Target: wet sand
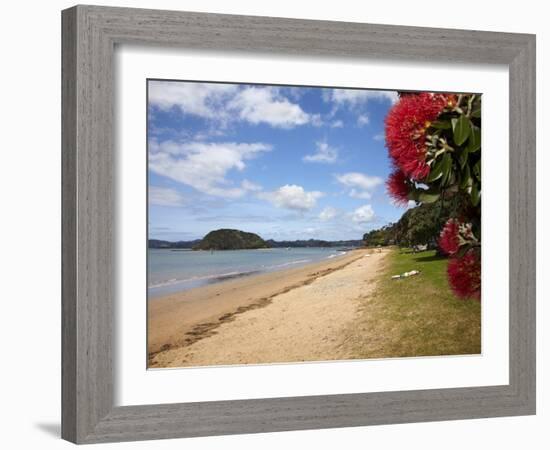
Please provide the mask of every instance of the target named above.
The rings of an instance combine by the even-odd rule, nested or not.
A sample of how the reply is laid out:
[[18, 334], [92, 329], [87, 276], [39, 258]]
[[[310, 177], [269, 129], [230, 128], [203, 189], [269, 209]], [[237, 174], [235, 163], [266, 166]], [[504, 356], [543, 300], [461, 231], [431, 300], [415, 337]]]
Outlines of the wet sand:
[[352, 358], [343, 342], [346, 330], [358, 314], [359, 299], [372, 290], [376, 272], [386, 252], [376, 253], [366, 249], [352, 251], [342, 256], [297, 268], [246, 277], [150, 300], [148, 306], [148, 337], [149, 367], [170, 367], [266, 363], [345, 359]]

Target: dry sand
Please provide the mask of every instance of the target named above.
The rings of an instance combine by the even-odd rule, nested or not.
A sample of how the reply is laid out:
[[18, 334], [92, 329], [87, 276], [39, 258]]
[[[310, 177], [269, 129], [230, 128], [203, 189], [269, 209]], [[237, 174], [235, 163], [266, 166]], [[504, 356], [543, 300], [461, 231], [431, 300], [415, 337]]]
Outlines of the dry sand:
[[358, 316], [359, 300], [369, 294], [374, 286], [375, 275], [386, 252], [373, 253], [369, 250], [356, 250], [340, 257], [298, 268], [239, 279], [151, 300], [148, 306], [148, 342], [150, 367], [170, 367], [288, 362], [349, 359], [354, 357], [345, 342], [347, 331]]

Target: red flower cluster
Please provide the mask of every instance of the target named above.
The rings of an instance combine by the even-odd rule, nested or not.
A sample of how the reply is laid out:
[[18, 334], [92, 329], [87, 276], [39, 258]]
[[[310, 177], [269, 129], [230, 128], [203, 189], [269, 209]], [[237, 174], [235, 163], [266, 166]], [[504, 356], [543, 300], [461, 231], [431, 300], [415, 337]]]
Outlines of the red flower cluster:
[[431, 122], [435, 121], [445, 108], [453, 106], [456, 102], [456, 95], [421, 93], [420, 94], [402, 96], [389, 112], [386, 118], [385, 125], [386, 144], [394, 164], [408, 177], [421, 182], [429, 173], [430, 169], [425, 160], [426, 149], [425, 136]]
[[481, 294], [481, 256], [479, 250], [472, 248], [465, 253], [462, 257], [456, 257], [449, 260], [447, 270], [449, 282], [454, 293], [461, 298], [474, 298], [480, 300]]
[[459, 224], [456, 219], [451, 218], [447, 222], [441, 232], [439, 240], [439, 246], [446, 254], [451, 255], [455, 254], [459, 249], [460, 244], [459, 241]]
[[387, 190], [390, 195], [394, 199], [397, 204], [405, 206], [409, 200], [408, 196], [410, 189], [407, 178], [403, 172], [399, 169], [395, 169], [389, 177], [386, 183]]

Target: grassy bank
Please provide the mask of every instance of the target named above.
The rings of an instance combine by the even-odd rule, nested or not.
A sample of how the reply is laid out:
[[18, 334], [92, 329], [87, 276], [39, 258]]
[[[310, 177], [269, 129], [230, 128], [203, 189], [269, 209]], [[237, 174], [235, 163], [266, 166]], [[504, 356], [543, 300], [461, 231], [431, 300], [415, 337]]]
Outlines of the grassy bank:
[[[348, 343], [360, 358], [414, 356], [470, 354], [478, 354], [481, 350], [481, 304], [473, 300], [464, 301], [457, 298], [448, 287], [446, 275], [447, 258], [436, 257], [434, 250], [414, 254], [396, 249], [388, 256], [385, 266], [381, 268], [375, 294], [365, 297], [362, 301], [360, 317], [349, 333]], [[422, 271], [419, 275], [392, 281], [391, 276], [416, 269]]]

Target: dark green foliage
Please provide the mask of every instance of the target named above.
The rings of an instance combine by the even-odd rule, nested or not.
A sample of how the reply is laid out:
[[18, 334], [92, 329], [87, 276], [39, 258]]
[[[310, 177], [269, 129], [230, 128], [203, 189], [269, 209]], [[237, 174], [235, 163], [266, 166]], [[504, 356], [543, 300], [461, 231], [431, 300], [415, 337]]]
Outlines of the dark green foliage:
[[[351, 240], [329, 241], [315, 239], [288, 241], [276, 241], [271, 239], [264, 242], [268, 248], [300, 248], [323, 247], [360, 247], [364, 244], [362, 240]], [[182, 241], [175, 242], [153, 239], [149, 239], [148, 244], [148, 248], [153, 249], [184, 249], [199, 248], [202, 240]]]
[[443, 199], [449, 199], [457, 192], [467, 193], [462, 198], [466, 205], [473, 207], [468, 210], [470, 214], [469, 218], [479, 218], [482, 187], [481, 180], [481, 95], [475, 94], [459, 94], [457, 98], [457, 103], [452, 109], [441, 114], [435, 122], [431, 123], [426, 134], [426, 161], [430, 167], [430, 174], [418, 185], [414, 186], [409, 195], [409, 199], [422, 203], [431, 203]]
[[200, 243], [192, 248], [195, 250], [235, 250], [250, 249], [269, 248], [269, 246], [261, 237], [256, 234], [232, 229], [218, 229], [210, 232], [202, 239]]
[[363, 235], [363, 240], [365, 245], [371, 247], [384, 246], [391, 245], [395, 244], [395, 232], [394, 228], [396, 224], [391, 223], [381, 228], [370, 231]]
[[453, 197], [433, 203], [424, 203], [419, 206], [410, 209], [405, 212], [398, 222], [386, 226], [380, 229], [374, 230], [365, 234], [363, 238], [367, 246], [389, 245], [410, 246], [427, 244], [431, 247], [435, 247], [440, 233], [446, 221], [452, 217], [457, 217], [462, 214], [461, 209], [464, 202], [460, 197], [460, 194], [455, 194]]
[[199, 244], [201, 240], [184, 241], [180, 241], [174, 242], [162, 240], [152, 239], [148, 239], [148, 248], [155, 249], [190, 249]]
[[314, 239], [305, 240], [285, 241], [276, 241], [271, 239], [267, 241], [270, 247], [277, 248], [284, 248], [288, 247], [295, 248], [326, 247], [358, 247], [363, 245], [363, 241], [359, 240], [352, 240], [330, 241]]

